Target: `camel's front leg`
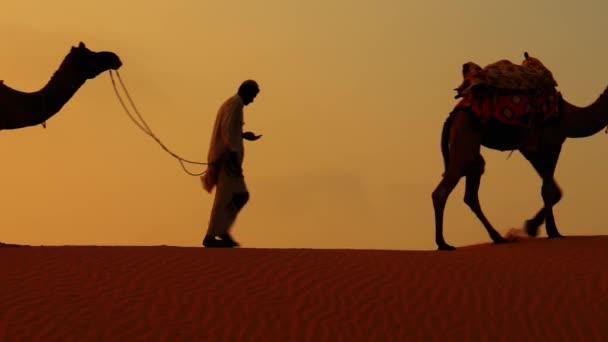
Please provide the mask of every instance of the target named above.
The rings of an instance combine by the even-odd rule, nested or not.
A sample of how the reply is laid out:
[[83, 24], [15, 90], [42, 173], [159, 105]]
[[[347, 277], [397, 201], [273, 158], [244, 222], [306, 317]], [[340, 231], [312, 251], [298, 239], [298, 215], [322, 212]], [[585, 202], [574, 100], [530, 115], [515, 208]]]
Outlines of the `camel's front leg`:
[[530, 219], [525, 221], [524, 228], [528, 236], [535, 237], [538, 235], [538, 231], [540, 227], [544, 222], [545, 220], [545, 216], [544, 207], [542, 207], [533, 218]]
[[546, 146], [539, 152], [521, 151], [525, 158], [528, 159], [534, 168], [541, 177], [543, 181], [541, 192], [544, 205], [532, 219], [526, 221], [525, 228], [528, 235], [533, 236], [537, 236], [540, 225], [545, 222], [548, 237], [553, 238], [562, 236], [557, 229], [552, 208], [556, 204], [562, 199], [562, 192], [554, 179], [554, 173], [561, 149], [561, 145], [556, 146]]
[[[537, 213], [534, 217], [526, 221], [524, 228], [526, 232], [529, 236], [535, 237], [538, 235], [538, 231], [540, 227], [545, 221], [545, 212], [543, 206]], [[557, 190], [550, 202], [553, 202], [553, 205], [557, 204], [561, 200], [562, 196], [562, 192], [557, 183], [553, 179], [553, 183]]]
[[494, 243], [503, 243], [508, 241], [500, 235], [493, 227], [485, 216], [481, 208], [478, 195], [480, 184], [481, 176], [484, 172], [485, 162], [482, 156], [480, 154], [478, 158], [466, 175], [466, 184], [464, 201], [481, 221]]
[[545, 225], [547, 234], [549, 238], [558, 238], [562, 236], [557, 229], [553, 213], [553, 206], [557, 203], [556, 198], [560, 197], [557, 194], [561, 192], [555, 183], [552, 178], [551, 178], [543, 182], [542, 190], [542, 195], [544, 203]]

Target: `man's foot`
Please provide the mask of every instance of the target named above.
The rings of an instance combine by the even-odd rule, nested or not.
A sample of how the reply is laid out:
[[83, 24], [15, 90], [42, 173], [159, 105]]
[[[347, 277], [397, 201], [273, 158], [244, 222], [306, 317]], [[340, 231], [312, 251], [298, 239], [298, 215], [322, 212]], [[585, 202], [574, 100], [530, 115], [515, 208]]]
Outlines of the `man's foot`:
[[216, 238], [217, 237], [206, 235], [203, 241], [203, 246], [207, 248], [231, 248], [237, 246], [234, 242], [232, 242], [220, 239], [216, 239]]
[[241, 245], [233, 239], [229, 234], [222, 234], [224, 235], [219, 235], [219, 238], [227, 243], [232, 245], [232, 247], [237, 247]]

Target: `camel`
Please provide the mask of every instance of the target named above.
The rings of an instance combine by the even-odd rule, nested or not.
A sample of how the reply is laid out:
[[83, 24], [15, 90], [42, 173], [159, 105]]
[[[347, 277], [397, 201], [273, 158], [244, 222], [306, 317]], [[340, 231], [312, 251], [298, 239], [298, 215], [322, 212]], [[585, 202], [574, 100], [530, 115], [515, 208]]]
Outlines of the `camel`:
[[495, 230], [482, 211], [478, 196], [481, 177], [484, 171], [485, 162], [480, 152], [480, 146], [502, 151], [518, 150], [532, 165], [542, 180], [541, 192], [543, 201], [543, 206], [534, 217], [524, 222], [524, 229], [529, 236], [533, 237], [537, 236], [539, 228], [544, 222], [548, 238], [557, 238], [562, 237], [556, 225], [552, 208], [562, 198], [562, 192], [554, 178], [554, 172], [559, 158], [562, 145], [567, 138], [579, 138], [591, 136], [608, 126], [608, 86], [597, 100], [587, 107], [577, 107], [560, 97], [560, 101], [558, 119], [551, 123], [543, 124], [530, 128], [500, 124], [485, 124], [466, 110], [456, 108], [444, 122], [441, 139], [441, 147], [444, 160], [445, 171], [441, 181], [432, 193], [432, 198], [435, 215], [435, 241], [439, 250], [455, 250], [443, 238], [443, 220], [445, 205], [450, 194], [461, 178], [465, 177], [465, 192], [464, 201], [482, 223], [494, 243], [503, 243], [508, 241]]
[[46, 120], [56, 114], [63, 106], [88, 79], [92, 79], [108, 69], [118, 69], [122, 64], [118, 56], [111, 52], [94, 52], [88, 49], [81, 41], [78, 47], [72, 47], [58, 69], [44, 87], [37, 92], [27, 93], [12, 89], [0, 81], [0, 129], [16, 129], [41, 124], [45, 125]]

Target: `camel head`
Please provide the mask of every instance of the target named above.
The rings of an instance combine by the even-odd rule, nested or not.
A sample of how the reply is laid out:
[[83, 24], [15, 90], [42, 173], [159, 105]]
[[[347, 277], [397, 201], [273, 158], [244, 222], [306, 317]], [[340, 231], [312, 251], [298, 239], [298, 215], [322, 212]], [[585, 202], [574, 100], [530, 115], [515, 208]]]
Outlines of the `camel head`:
[[82, 41], [77, 47], [72, 47], [65, 61], [73, 65], [83, 79], [90, 79], [94, 78], [103, 72], [111, 69], [116, 70], [121, 67], [122, 63], [119, 58], [115, 53], [105, 51], [95, 52], [88, 49]]

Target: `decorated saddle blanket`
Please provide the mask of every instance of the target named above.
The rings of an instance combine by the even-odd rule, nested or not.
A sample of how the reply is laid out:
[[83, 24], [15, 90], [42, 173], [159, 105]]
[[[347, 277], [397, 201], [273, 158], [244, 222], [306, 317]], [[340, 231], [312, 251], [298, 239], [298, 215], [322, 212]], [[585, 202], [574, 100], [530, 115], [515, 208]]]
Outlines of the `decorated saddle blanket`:
[[560, 95], [555, 88], [557, 84], [551, 72], [538, 59], [531, 57], [525, 52], [525, 58], [521, 65], [517, 65], [507, 60], [503, 60], [490, 64], [483, 68], [472, 62], [465, 63], [462, 70], [464, 81], [456, 90], [457, 92], [456, 98], [464, 98], [457, 104], [455, 109], [467, 109], [484, 122], [491, 118], [495, 119], [504, 124], [529, 127], [536, 126], [543, 123], [547, 120], [558, 118]]
[[498, 93], [475, 96], [471, 95], [465, 97], [458, 102], [454, 110], [465, 109], [469, 111], [484, 123], [490, 119], [494, 119], [503, 124], [527, 127], [536, 127], [559, 118], [559, 111], [561, 95], [553, 88], [544, 92], [524, 92]]

